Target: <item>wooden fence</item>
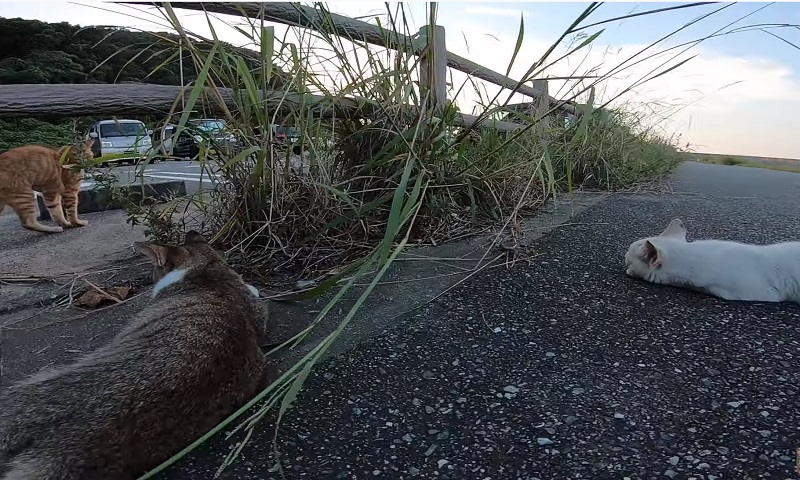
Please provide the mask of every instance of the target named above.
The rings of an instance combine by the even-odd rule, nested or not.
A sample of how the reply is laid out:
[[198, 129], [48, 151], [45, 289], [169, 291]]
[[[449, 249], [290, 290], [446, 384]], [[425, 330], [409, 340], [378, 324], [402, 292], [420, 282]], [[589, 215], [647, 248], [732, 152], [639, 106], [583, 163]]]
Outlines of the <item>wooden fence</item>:
[[[358, 41], [420, 55], [421, 85], [429, 91], [436, 107], [446, 101], [446, 69], [449, 67], [533, 98], [529, 112], [544, 120], [546, 112], [559, 111], [565, 114], [575, 114], [577, 110], [575, 104], [557, 100], [548, 95], [546, 80], [535, 80], [533, 88], [447, 51], [444, 27], [421, 27], [422, 42], [396, 32], [387, 31], [375, 25], [294, 3], [181, 2], [172, 4], [173, 8], [200, 10], [215, 13], [259, 18], [288, 25], [329, 31], [346, 39]], [[140, 115], [167, 114], [175, 107], [177, 100], [185, 91], [185, 87], [145, 84], [28, 84], [24, 85], [0, 85], [0, 117], [29, 116], [82, 116], [89, 112], [93, 115]], [[368, 99], [343, 99], [333, 100], [319, 96], [260, 91], [261, 100], [276, 107], [289, 109], [308, 104], [321, 116], [365, 115], [373, 106]], [[236, 106], [233, 90], [224, 88], [206, 90], [207, 105], [214, 114]], [[525, 126], [520, 124], [493, 120], [462, 114], [458, 120], [460, 124], [496, 128], [502, 131], [511, 131]]]

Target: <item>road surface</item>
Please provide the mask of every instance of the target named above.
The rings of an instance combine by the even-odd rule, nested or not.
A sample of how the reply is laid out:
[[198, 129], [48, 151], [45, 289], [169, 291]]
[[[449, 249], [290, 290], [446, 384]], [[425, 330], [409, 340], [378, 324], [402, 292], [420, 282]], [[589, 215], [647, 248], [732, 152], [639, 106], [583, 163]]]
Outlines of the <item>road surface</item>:
[[[277, 445], [285, 479], [624, 479], [795, 479], [795, 451], [800, 445], [800, 311], [798, 305], [727, 302], [694, 292], [643, 283], [624, 276], [623, 256], [632, 240], [661, 231], [674, 216], [682, 217], [691, 238], [721, 238], [760, 243], [800, 238], [800, 174], [741, 167], [688, 163], [681, 166], [671, 182], [672, 192], [612, 196], [583, 211], [534, 243], [530, 266], [521, 261], [511, 268], [486, 269], [413, 314], [397, 320], [381, 319], [375, 323], [392, 326], [315, 368], [292, 409], [282, 421]], [[84, 270], [95, 272], [89, 281], [137, 285], [150, 271], [105, 270], [142, 261], [131, 252], [130, 243], [145, 237], [141, 228], [126, 226], [122, 210], [89, 214], [90, 226], [46, 236], [22, 230], [8, 210], [0, 219], [1, 273], [13, 276], [66, 274], [60, 283], [16, 284], [5, 278], [0, 286], [0, 327], [3, 382], [14, 381], [47, 365], [61, 364], [105, 343], [148, 299], [143, 295], [119, 306], [67, 322], [76, 312], [48, 306], [80, 287]], [[282, 479], [273, 459], [271, 419], [267, 417], [242, 451], [242, 458], [221, 475], [229, 479]], [[210, 479], [232, 444], [220, 434], [159, 478]], [[199, 186], [200, 169], [187, 162], [165, 162], [147, 167], [147, 174], [187, 179], [187, 188]]]
[[[186, 184], [187, 194], [191, 195], [201, 186], [206, 189], [214, 188], [213, 176], [209, 172], [209, 166], [204, 170], [199, 162], [185, 161], [163, 161], [146, 165], [143, 176], [156, 180], [183, 180]], [[119, 176], [121, 185], [136, 182], [136, 172], [140, 167], [128, 165], [119, 165], [111, 168], [112, 172]], [[92, 188], [95, 182], [88, 177], [83, 183], [82, 188]]]
[[[682, 165], [672, 181], [673, 194], [616, 195], [595, 205], [537, 242], [532, 264], [486, 270], [383, 333], [315, 369], [292, 410], [282, 422], [277, 444], [285, 479], [447, 478], [452, 479], [795, 479], [795, 451], [800, 445], [800, 308], [796, 305], [727, 302], [698, 293], [640, 282], [624, 276], [623, 256], [632, 240], [660, 232], [675, 215], [683, 218], [691, 238], [723, 238], [758, 243], [797, 239], [800, 223], [800, 175], [748, 168], [689, 163]], [[222, 478], [249, 479], [282, 478], [272, 459], [272, 431], [265, 422]], [[220, 435], [174, 468], [164, 478], [209, 478], [231, 446]]]

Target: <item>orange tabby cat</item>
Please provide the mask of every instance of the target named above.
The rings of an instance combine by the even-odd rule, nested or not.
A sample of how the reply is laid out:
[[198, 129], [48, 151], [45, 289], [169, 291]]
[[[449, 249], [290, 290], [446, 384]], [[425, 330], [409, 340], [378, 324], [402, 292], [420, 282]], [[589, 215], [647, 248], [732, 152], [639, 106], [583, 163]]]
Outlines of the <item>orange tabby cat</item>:
[[[47, 233], [60, 233], [65, 228], [88, 225], [88, 221], [78, 218], [78, 196], [84, 173], [67, 167], [76, 165], [82, 156], [88, 159], [93, 159], [91, 148], [95, 139], [91, 138], [82, 145], [75, 147], [69, 146], [56, 149], [41, 146], [29, 145], [15, 148], [0, 154], [0, 213], [6, 204], [15, 210], [23, 227], [27, 229]], [[37, 208], [34, 191], [41, 192], [52, 217], [61, 227], [52, 227], [43, 225], [37, 221]], [[69, 151], [62, 165], [59, 161], [67, 150]], [[64, 209], [69, 219], [65, 218]]]

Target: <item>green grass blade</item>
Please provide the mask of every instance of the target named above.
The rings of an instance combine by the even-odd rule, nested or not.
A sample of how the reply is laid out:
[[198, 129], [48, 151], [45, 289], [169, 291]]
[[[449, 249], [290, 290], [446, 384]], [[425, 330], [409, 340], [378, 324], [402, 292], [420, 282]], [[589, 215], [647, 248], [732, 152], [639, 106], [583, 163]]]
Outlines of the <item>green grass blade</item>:
[[510, 61], [505, 74], [507, 77], [511, 71], [516, 58], [521, 48], [522, 43], [524, 38], [524, 17], [521, 13], [520, 18], [520, 24], [517, 38], [514, 50]]

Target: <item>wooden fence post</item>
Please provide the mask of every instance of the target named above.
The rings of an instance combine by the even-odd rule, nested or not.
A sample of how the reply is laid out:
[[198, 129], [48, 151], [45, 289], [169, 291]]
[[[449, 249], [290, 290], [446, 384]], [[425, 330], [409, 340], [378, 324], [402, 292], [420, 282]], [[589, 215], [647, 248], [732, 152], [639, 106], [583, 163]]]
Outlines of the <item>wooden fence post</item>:
[[444, 27], [437, 25], [426, 25], [419, 30], [419, 36], [427, 41], [427, 45], [420, 56], [420, 85], [421, 95], [423, 99], [429, 94], [429, 101], [427, 105], [432, 111], [439, 112], [443, 109], [447, 100], [446, 80], [447, 70], [447, 53]]
[[536, 99], [535, 106], [536, 115], [535, 116], [538, 121], [535, 127], [538, 132], [546, 132], [550, 126], [550, 118], [546, 115], [550, 108], [548, 81], [545, 79], [533, 79], [533, 87], [539, 90], [543, 93], [542, 96]]

